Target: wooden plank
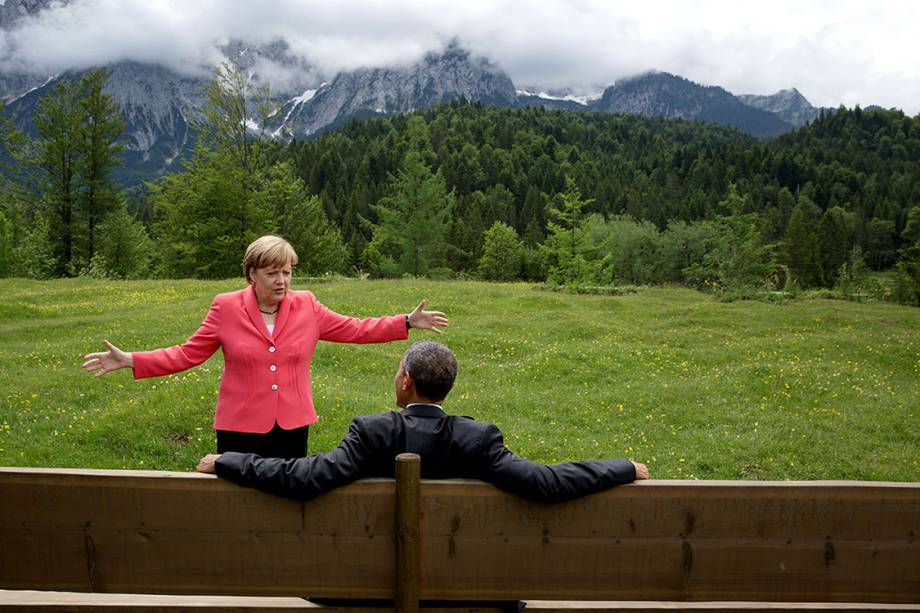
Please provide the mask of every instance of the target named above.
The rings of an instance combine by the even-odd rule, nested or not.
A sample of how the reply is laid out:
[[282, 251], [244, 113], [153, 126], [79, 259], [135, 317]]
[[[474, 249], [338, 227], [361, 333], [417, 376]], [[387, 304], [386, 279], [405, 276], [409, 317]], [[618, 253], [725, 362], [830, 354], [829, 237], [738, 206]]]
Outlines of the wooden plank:
[[[305, 599], [290, 597], [247, 597], [126, 594], [99, 594], [59, 592], [0, 590], [0, 611], [14, 611], [58, 613], [66, 612], [83, 613], [119, 613], [127, 610], [148, 613], [199, 613], [203, 611], [219, 611], [223, 613], [274, 613], [278, 611], [308, 613], [394, 613], [394, 608], [387, 606], [358, 606], [318, 604]], [[787, 603], [765, 602], [672, 602], [623, 601], [525, 601], [525, 611], [532, 613], [602, 613], [619, 611], [633, 613], [661, 613], [669, 611], [680, 613], [749, 613], [759, 611], [771, 613], [818, 613], [836, 611], [855, 613], [913, 612], [920, 611], [920, 605], [911, 605], [880, 603]], [[423, 613], [509, 613], [511, 608], [479, 607], [444, 604], [420, 609]]]
[[920, 603], [920, 484], [841, 482], [715, 482], [653, 481], [637, 483], [560, 505], [539, 505], [488, 489], [475, 482], [422, 482], [422, 521], [424, 573], [423, 599], [492, 598], [586, 600], [810, 601]]
[[[0, 612], [22, 611], [32, 613], [121, 613], [125, 611], [141, 611], [145, 613], [200, 613], [210, 611], [228, 613], [395, 613], [394, 607], [383, 605], [379, 606], [339, 604], [319, 604], [300, 598], [286, 597], [189, 596], [137, 594], [94, 594], [90, 593], [11, 590], [0, 590]], [[508, 609], [452, 605], [424, 607], [420, 610], [427, 613], [508, 613]]]
[[[841, 482], [640, 482], [565, 504], [545, 505], [525, 501], [478, 482], [454, 480], [421, 482], [422, 599], [455, 601], [527, 599], [579, 600], [746, 601], [920, 603], [920, 484]], [[394, 486], [391, 480], [366, 480], [303, 504], [272, 497], [203, 475], [138, 471], [100, 471], [0, 469], [0, 588], [182, 594], [283, 595], [348, 598], [394, 598]]]
[[208, 476], [191, 473], [152, 473], [144, 471], [76, 471], [0, 469], [0, 588], [140, 593], [255, 595], [302, 595], [359, 598], [393, 598], [393, 532], [395, 499], [392, 480], [370, 480], [342, 489], [305, 504], [273, 497]]
[[532, 613], [603, 613], [607, 612], [652, 613], [674, 612], [679, 613], [750, 613], [754, 611], [763, 611], [771, 613], [790, 613], [844, 611], [851, 613], [863, 612], [867, 613], [887, 611], [897, 612], [912, 611], [920, 611], [920, 605], [883, 603], [826, 603], [804, 602], [758, 602], [728, 601], [718, 602], [638, 601], [547, 601], [527, 600], [525, 604], [525, 611]]
[[167, 613], [200, 612], [204, 610], [239, 613], [274, 613], [280, 611], [287, 613], [297, 612], [308, 613], [334, 613], [329, 610], [301, 598], [289, 597], [188, 596], [131, 594], [99, 594], [67, 592], [0, 590], [0, 611], [55, 612], [71, 611], [82, 613], [97, 613], [113, 611], [142, 611], [146, 613]]

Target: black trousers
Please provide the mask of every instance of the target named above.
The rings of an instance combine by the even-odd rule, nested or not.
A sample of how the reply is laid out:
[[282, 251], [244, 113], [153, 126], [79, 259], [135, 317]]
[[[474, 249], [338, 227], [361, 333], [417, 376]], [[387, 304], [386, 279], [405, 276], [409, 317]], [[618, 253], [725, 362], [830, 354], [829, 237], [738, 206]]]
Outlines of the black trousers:
[[251, 453], [264, 457], [275, 457], [288, 459], [305, 457], [307, 453], [309, 425], [287, 431], [275, 423], [273, 429], [266, 433], [251, 433], [221, 430], [217, 430], [217, 449], [218, 453], [230, 452]]

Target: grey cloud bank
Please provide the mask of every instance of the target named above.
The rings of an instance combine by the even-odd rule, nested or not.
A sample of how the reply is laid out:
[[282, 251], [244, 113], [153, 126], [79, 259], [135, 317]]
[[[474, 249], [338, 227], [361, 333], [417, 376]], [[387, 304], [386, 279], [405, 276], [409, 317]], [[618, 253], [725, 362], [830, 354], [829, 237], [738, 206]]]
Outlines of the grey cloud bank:
[[[674, 1], [628, 6], [624, 3], [583, 0], [535, 2], [473, 2], [462, 4], [403, 0], [329, 3], [288, 0], [261, 2], [238, 0], [196, 0], [192, 3], [167, 0], [73, 0], [21, 21], [13, 31], [0, 33], [0, 71], [54, 73], [126, 60], [161, 64], [183, 74], [203, 76], [224, 57], [220, 49], [235, 38], [257, 45], [285, 39], [290, 53], [328, 75], [365, 66], [404, 65], [418, 60], [425, 52], [440, 50], [454, 37], [470, 50], [499, 64], [519, 86], [570, 87], [584, 91], [611, 84], [618, 79], [654, 69], [668, 71], [705, 84], [720, 85], [735, 93], [769, 93], [796, 86], [817, 106], [871, 104], [900, 107], [911, 115], [920, 112], [920, 39], [913, 30], [920, 21], [920, 4], [906, 1], [793, 3], [782, 0], [763, 5], [725, 2], [686, 3]], [[281, 68], [270, 78], [285, 79]]]

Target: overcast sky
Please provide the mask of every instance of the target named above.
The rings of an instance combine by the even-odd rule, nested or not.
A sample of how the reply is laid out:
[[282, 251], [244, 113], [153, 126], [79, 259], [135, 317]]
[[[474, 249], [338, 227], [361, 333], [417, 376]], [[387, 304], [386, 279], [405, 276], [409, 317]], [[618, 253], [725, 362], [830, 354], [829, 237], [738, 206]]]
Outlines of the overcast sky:
[[722, 86], [734, 93], [766, 94], [796, 86], [814, 105], [876, 105], [900, 107], [913, 116], [920, 111], [920, 2], [885, 0], [730, 2], [707, 2], [587, 0], [427, 2], [406, 0], [353, 1], [341, 0], [75, 0], [69, 5], [44, 12], [42, 18], [27, 21], [14, 31], [0, 34], [0, 70], [27, 69], [45, 73], [94, 66], [125, 59], [161, 63], [183, 72], [195, 72], [222, 59], [216, 48], [235, 38], [258, 44], [284, 37], [296, 54], [329, 73], [359, 67], [410, 63], [454, 37], [475, 53], [485, 55], [507, 72], [518, 86], [599, 88], [628, 76], [654, 69], [671, 72], [704, 84]]

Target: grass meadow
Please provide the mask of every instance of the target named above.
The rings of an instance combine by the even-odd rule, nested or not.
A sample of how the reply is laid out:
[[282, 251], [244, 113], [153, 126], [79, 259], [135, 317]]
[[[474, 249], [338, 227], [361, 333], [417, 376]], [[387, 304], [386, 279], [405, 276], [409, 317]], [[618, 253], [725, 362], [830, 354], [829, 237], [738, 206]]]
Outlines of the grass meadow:
[[[445, 409], [499, 424], [512, 451], [542, 462], [622, 456], [648, 463], [655, 479], [840, 479], [920, 481], [920, 308], [811, 299], [782, 305], [753, 301], [725, 303], [692, 290], [647, 288], [624, 296], [588, 296], [539, 291], [528, 285], [467, 282], [342, 280], [315, 284], [294, 280], [295, 289], [312, 289], [326, 306], [358, 317], [406, 312], [425, 296], [431, 308], [448, 312], [452, 326], [439, 338], [459, 356], [460, 374]], [[103, 337], [126, 350], [150, 349], [182, 342], [198, 327], [214, 294], [239, 288], [241, 280], [116, 282], [78, 279], [41, 282], [5, 279], [0, 280], [0, 466], [29, 466], [193, 470], [200, 456], [216, 449], [211, 419], [222, 365], [220, 352], [200, 367], [171, 376], [135, 382], [127, 370], [94, 379], [79, 368], [84, 353], [101, 350]], [[310, 452], [329, 450], [342, 437], [352, 416], [393, 409], [393, 374], [406, 342], [363, 346], [320, 343], [313, 362], [314, 395], [321, 421], [310, 430]], [[413, 331], [411, 340], [434, 337], [430, 332]]]

